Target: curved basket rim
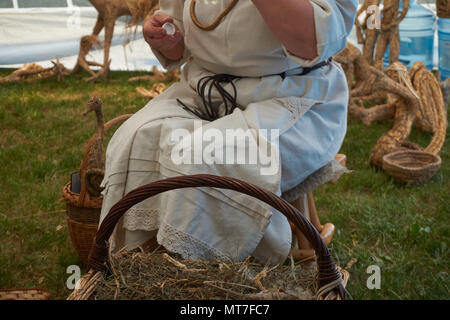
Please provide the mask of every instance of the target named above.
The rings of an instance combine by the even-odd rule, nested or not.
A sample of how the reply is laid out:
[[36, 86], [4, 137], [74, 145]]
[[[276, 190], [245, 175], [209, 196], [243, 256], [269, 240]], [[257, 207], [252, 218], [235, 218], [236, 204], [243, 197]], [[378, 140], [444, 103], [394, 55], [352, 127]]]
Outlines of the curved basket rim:
[[[401, 170], [411, 172], [418, 172], [429, 169], [433, 169], [440, 166], [442, 162], [440, 156], [432, 153], [418, 150], [401, 150], [399, 151], [392, 152], [383, 156], [383, 169], [387, 165], [391, 167], [394, 167]], [[436, 162], [427, 163], [420, 167], [413, 167], [415, 168], [405, 166], [400, 164], [396, 162], [390, 158], [398, 154], [409, 154], [407, 153], [414, 154], [418, 154], [430, 156], [437, 160]]]
[[13, 292], [22, 292], [24, 293], [32, 291], [36, 291], [40, 293], [47, 299], [49, 299], [51, 295], [51, 293], [47, 290], [40, 288], [11, 288], [9, 289], [0, 289], [0, 295], [3, 291], [4, 293]]
[[70, 190], [71, 184], [70, 182], [63, 187], [62, 194], [63, 198], [66, 202], [67, 203], [75, 207], [81, 208], [85, 208], [100, 209], [102, 206], [103, 198], [93, 198], [89, 197], [89, 199], [86, 199], [84, 205], [80, 206], [79, 201], [80, 194], [75, 193]]
[[134, 189], [128, 193], [113, 206], [101, 223], [96, 235], [95, 240], [89, 255], [89, 265], [93, 270], [105, 271], [107, 267], [105, 263], [107, 259], [109, 248], [109, 239], [113, 232], [120, 218], [134, 205], [148, 198], [171, 190], [178, 189], [201, 187], [209, 187], [233, 190], [248, 195], [261, 201], [278, 210], [300, 230], [311, 244], [317, 255], [318, 273], [317, 282], [321, 288], [331, 283], [336, 286], [328, 288], [332, 290], [337, 289], [341, 298], [345, 299], [345, 290], [342, 286], [341, 277], [337, 269], [327, 245], [317, 230], [305, 216], [296, 208], [284, 199], [274, 193], [256, 185], [245, 181], [230, 177], [207, 174], [176, 176], [152, 182]]

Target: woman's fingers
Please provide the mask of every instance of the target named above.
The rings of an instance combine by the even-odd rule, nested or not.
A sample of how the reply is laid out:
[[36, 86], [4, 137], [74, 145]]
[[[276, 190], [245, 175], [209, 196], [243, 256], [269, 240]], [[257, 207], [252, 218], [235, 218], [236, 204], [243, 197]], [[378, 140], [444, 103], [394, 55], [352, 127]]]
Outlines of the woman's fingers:
[[150, 20], [155, 27], [161, 27], [163, 24], [168, 22], [173, 23], [173, 18], [163, 13], [158, 13], [154, 15], [150, 19]]
[[168, 22], [173, 23], [173, 18], [163, 13], [157, 13], [149, 18], [144, 25], [143, 30], [144, 39], [152, 48], [160, 50], [168, 50], [174, 47], [183, 37], [180, 31], [176, 28], [175, 34], [171, 35], [167, 35], [166, 30], [162, 26], [163, 24]]
[[149, 18], [145, 23], [143, 29], [143, 33], [145, 41], [154, 49], [162, 51], [169, 51], [175, 47], [183, 40], [183, 36], [175, 25], [176, 30], [173, 35], [168, 35], [166, 31], [162, 26], [166, 23], [174, 23], [173, 18], [163, 13], [157, 13]]
[[161, 26], [168, 22], [173, 23], [173, 18], [163, 13], [158, 13], [154, 15], [148, 20], [147, 20], [143, 27], [143, 31], [145, 39], [150, 38], [162, 38], [166, 36], [166, 32], [164, 28]]
[[146, 40], [149, 39], [158, 39], [162, 38], [166, 35], [166, 31], [163, 28], [159, 27], [148, 27], [143, 30], [144, 37]]
[[174, 47], [182, 40], [182, 36], [181, 32], [177, 30], [175, 34], [173, 35], [167, 35], [161, 38], [151, 38], [147, 40], [150, 46], [156, 49], [163, 50], [169, 50]]

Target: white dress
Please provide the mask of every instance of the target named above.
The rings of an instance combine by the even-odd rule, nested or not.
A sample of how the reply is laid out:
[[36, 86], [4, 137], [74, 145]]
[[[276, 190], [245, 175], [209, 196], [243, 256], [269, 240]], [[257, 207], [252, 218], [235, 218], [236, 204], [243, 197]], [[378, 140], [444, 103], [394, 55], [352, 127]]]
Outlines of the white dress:
[[[354, 20], [357, 4], [356, 0], [311, 0], [314, 10], [318, 57], [313, 60], [304, 60], [289, 53], [274, 36], [251, 1], [239, 1], [214, 31], [203, 31], [192, 22], [189, 11], [190, 0], [160, 0], [161, 10], [174, 18], [176, 26], [183, 32], [186, 49], [182, 61], [169, 62], [158, 51], [153, 52], [167, 69], [177, 67], [187, 61], [182, 71], [182, 79], [146, 105], [118, 129], [109, 143], [106, 155], [106, 164], [101, 221], [116, 202], [136, 187], [168, 177], [193, 174], [211, 174], [233, 177], [250, 182], [280, 195], [284, 193], [295, 194], [296, 187], [308, 176], [332, 160], [340, 148], [345, 135], [348, 95], [345, 76], [340, 66], [334, 61], [305, 75], [280, 77], [279, 72], [298, 73], [301, 69], [326, 60], [343, 49]], [[272, 264], [284, 262], [291, 247], [291, 232], [287, 219], [279, 212], [253, 198], [233, 191], [210, 188], [192, 188], [167, 192], [146, 200], [130, 209], [119, 222], [112, 237], [114, 247], [132, 249], [156, 235], [159, 243], [169, 250], [194, 259], [215, 259], [240, 261], [251, 255], [263, 262]], [[194, 138], [199, 134], [212, 131], [227, 135], [227, 129], [256, 130], [249, 137], [260, 152], [272, 151], [270, 163], [234, 164], [203, 161], [192, 164], [175, 162], [173, 156], [173, 132], [182, 129], [185, 137]], [[214, 121], [204, 121], [180, 106], [177, 98], [193, 109], [202, 107], [196, 91], [197, 83], [201, 77], [222, 73], [244, 77], [233, 81], [237, 90], [237, 101], [242, 107]], [[196, 15], [203, 24], [210, 24], [231, 0], [213, 2], [197, 1]], [[272, 139], [264, 135], [260, 129], [278, 129], [279, 139]], [[213, 101], [221, 101], [216, 91], [212, 91]], [[230, 83], [223, 86], [229, 93], [234, 91]], [[225, 149], [231, 147], [226, 139], [221, 144]]]

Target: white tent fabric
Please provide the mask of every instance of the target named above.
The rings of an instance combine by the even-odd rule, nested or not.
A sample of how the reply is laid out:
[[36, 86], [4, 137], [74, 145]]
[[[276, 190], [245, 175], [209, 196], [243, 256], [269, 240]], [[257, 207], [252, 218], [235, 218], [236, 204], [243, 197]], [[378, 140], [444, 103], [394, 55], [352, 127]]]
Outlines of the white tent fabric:
[[[57, 59], [67, 67], [71, 68], [75, 65], [81, 36], [91, 34], [98, 13], [90, 4], [88, 0], [0, 0], [0, 67], [17, 68], [26, 63], [34, 62], [46, 67], [52, 66], [51, 61]], [[117, 21], [111, 51], [111, 70], [131, 71], [136, 70], [151, 70], [155, 64], [159, 69], [163, 68], [152, 53], [142, 37], [142, 30], [139, 26], [135, 35], [126, 29], [126, 19], [122, 18]], [[89, 59], [103, 63], [103, 50], [92, 50]], [[356, 36], [354, 28], [349, 38], [352, 43], [356, 45]], [[437, 65], [437, 39], [436, 39], [434, 64]], [[427, 2], [426, 7], [434, 10], [435, 5]], [[130, 41], [126, 46], [122, 44]], [[104, 38], [101, 32], [100, 39]], [[422, 3], [431, 1], [418, 1]]]
[[[57, 59], [67, 67], [71, 68], [75, 65], [78, 52], [80, 38], [91, 33], [97, 17], [97, 11], [92, 6], [86, 7], [73, 6], [72, 1], [68, 1], [72, 6], [63, 7], [15, 8], [0, 8], [0, 67], [7, 67], [12, 68], [19, 67], [26, 63], [34, 62], [46, 67], [51, 65], [50, 61]], [[142, 28], [138, 27], [136, 31], [125, 28], [127, 19], [123, 17], [117, 21], [111, 51], [112, 62], [110, 66], [112, 70], [151, 70], [154, 64], [162, 68], [142, 37]], [[103, 50], [92, 50], [89, 59], [103, 63]], [[103, 40], [103, 30], [99, 37]], [[36, 4], [41, 1], [32, 1]], [[2, 0], [0, 5], [6, 1]], [[126, 46], [122, 45], [129, 42]]]

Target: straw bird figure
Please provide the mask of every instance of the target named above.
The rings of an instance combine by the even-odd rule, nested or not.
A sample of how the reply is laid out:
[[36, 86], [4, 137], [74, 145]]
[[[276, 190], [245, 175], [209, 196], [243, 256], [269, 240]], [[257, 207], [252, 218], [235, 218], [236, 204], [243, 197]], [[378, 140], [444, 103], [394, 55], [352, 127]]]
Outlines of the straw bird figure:
[[104, 118], [102, 105], [102, 101], [97, 97], [92, 97], [88, 102], [86, 111], [82, 114], [85, 116], [92, 111], [95, 112], [97, 131], [90, 148], [88, 156], [88, 165], [83, 178], [86, 188], [91, 196], [95, 197], [99, 197], [102, 190], [100, 186], [102, 179], [103, 181], [105, 163], [103, 154], [104, 124]]

